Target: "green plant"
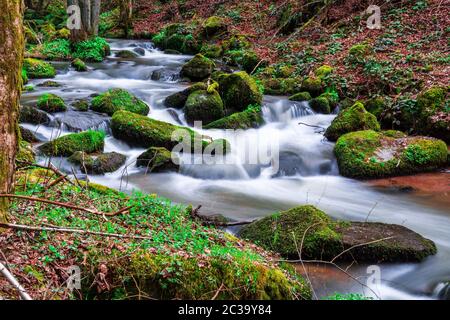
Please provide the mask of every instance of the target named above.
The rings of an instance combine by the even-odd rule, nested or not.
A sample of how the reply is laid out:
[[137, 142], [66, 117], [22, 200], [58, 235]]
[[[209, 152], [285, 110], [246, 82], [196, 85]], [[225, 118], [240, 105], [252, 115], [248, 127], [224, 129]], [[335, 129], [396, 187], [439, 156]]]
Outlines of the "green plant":
[[66, 59], [70, 57], [70, 45], [69, 40], [65, 39], [57, 39], [50, 42], [45, 42], [42, 47], [41, 52], [46, 58], [51, 60], [60, 59]]
[[85, 61], [101, 62], [109, 53], [110, 50], [109, 45], [105, 39], [100, 37], [96, 37], [83, 41], [74, 44], [73, 56], [82, 60]]

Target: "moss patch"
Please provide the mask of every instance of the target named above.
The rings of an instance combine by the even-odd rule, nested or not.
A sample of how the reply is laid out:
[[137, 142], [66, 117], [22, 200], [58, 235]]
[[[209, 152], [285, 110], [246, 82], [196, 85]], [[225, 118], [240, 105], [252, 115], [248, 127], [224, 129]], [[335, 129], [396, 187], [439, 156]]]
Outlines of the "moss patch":
[[[165, 148], [161, 147], [151, 147], [137, 158], [136, 165], [139, 167], [144, 167], [148, 168], [148, 172], [178, 171], [179, 167], [179, 162], [175, 163], [172, 158], [172, 153]], [[174, 155], [178, 162], [179, 158]]]
[[363, 104], [357, 101], [352, 107], [342, 110], [338, 115], [332, 122], [325, 132], [325, 137], [331, 141], [335, 141], [342, 135], [349, 132], [364, 130], [373, 130], [377, 131], [381, 129], [378, 122], [374, 115], [366, 111]]
[[80, 72], [84, 72], [88, 70], [88, 69], [86, 65], [81, 59], [77, 58], [78, 59], [74, 59], [71, 63], [71, 65], [76, 71]]
[[222, 118], [210, 123], [203, 128], [207, 129], [245, 129], [256, 128], [260, 126], [264, 123], [264, 119], [263, 119], [260, 106], [249, 106], [245, 111], [234, 113], [229, 116]]
[[67, 110], [67, 108], [63, 99], [55, 94], [46, 93], [41, 96], [38, 99], [37, 103], [37, 107], [42, 110], [51, 113], [58, 112], [62, 112]]
[[191, 125], [195, 121], [202, 121], [202, 123], [206, 125], [213, 121], [217, 120], [224, 116], [223, 102], [219, 94], [216, 90], [211, 90], [211, 93], [205, 90], [199, 90], [190, 94], [185, 104], [184, 110], [186, 119]]
[[262, 95], [254, 79], [244, 71], [231, 74], [224, 74], [219, 77], [219, 91], [224, 103], [226, 109], [229, 110], [243, 111], [250, 105], [261, 105], [262, 101]]
[[26, 72], [27, 76], [32, 79], [47, 78], [51, 78], [55, 77], [56, 73], [56, 72], [52, 65], [44, 61], [39, 60], [30, 58], [25, 58], [23, 62], [23, 67]]
[[105, 113], [111, 116], [118, 110], [124, 110], [138, 114], [145, 115], [149, 113], [150, 109], [148, 105], [144, 102], [127, 91], [123, 89], [111, 89], [106, 92], [99, 95], [94, 98], [91, 103], [91, 109], [96, 112]]
[[299, 92], [289, 97], [289, 100], [294, 101], [308, 101], [312, 99], [311, 94], [310, 96], [309, 92]]
[[63, 136], [52, 141], [44, 144], [39, 149], [43, 154], [51, 156], [62, 156], [69, 157], [74, 153], [78, 151], [83, 151], [89, 153], [99, 152], [103, 151], [105, 134], [104, 132], [94, 131], [85, 131], [87, 132], [76, 133]]
[[215, 66], [214, 62], [209, 59], [201, 54], [197, 54], [195, 57], [183, 65], [181, 72], [181, 77], [186, 77], [194, 81], [202, 80], [210, 76]]

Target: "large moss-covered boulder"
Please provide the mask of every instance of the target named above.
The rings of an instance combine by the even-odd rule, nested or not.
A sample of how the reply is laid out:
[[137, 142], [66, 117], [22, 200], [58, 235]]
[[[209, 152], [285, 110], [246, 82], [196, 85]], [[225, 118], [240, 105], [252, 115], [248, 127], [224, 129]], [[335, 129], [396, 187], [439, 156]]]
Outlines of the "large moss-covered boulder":
[[181, 77], [186, 77], [194, 81], [202, 80], [210, 76], [215, 66], [214, 62], [207, 58], [201, 54], [196, 54], [194, 58], [189, 61], [185, 64], [183, 66], [180, 73]]
[[[170, 150], [186, 138], [189, 138], [191, 143], [191, 152], [195, 142], [199, 143], [201, 147], [205, 147], [208, 143], [202, 140], [202, 136], [194, 132], [192, 129], [175, 125], [132, 113], [127, 111], [122, 110], [115, 113], [112, 118], [111, 127], [113, 135], [115, 138], [123, 140], [132, 145], [148, 148], [153, 147], [163, 147]], [[178, 134], [172, 138], [172, 135], [176, 130]]]
[[118, 110], [124, 110], [143, 115], [147, 115], [150, 110], [149, 106], [144, 102], [127, 91], [126, 90], [117, 88], [118, 89], [111, 89], [95, 97], [92, 101], [91, 105], [91, 109], [96, 112], [105, 113], [111, 116]]
[[221, 98], [219, 94], [216, 90], [212, 90], [212, 92], [208, 92], [207, 90], [199, 90], [190, 94], [185, 104], [184, 110], [186, 119], [191, 125], [195, 121], [202, 121], [203, 124], [208, 124], [211, 122], [221, 118], [224, 116], [224, 112], [223, 103]]
[[335, 141], [342, 135], [349, 132], [365, 130], [373, 130], [377, 131], [380, 130], [380, 126], [375, 116], [372, 114], [366, 111], [363, 104], [357, 101], [352, 107], [342, 110], [338, 115], [332, 122], [325, 132], [325, 137], [331, 141]]
[[417, 128], [423, 134], [430, 135], [442, 139], [448, 143], [450, 143], [450, 111], [449, 113], [450, 104], [448, 96], [448, 89], [436, 86], [420, 93], [417, 97], [417, 106], [420, 113]]
[[68, 109], [67, 108], [63, 99], [55, 94], [46, 93], [44, 94], [38, 98], [37, 105], [38, 108], [49, 113], [60, 112], [66, 111]]
[[98, 131], [85, 131], [87, 132], [76, 133], [63, 136], [56, 139], [50, 142], [46, 143], [39, 147], [39, 149], [43, 154], [51, 156], [63, 156], [68, 157], [78, 151], [82, 151], [88, 153], [100, 152], [103, 151], [104, 145], [105, 133]]
[[[350, 222], [334, 221], [322, 211], [310, 205], [304, 205], [266, 217], [243, 227], [239, 235], [252, 241], [266, 249], [272, 250], [290, 258], [298, 258], [300, 248], [302, 248], [301, 254], [303, 258], [330, 260], [337, 256], [347, 249], [354, 248], [339, 257], [343, 260], [355, 260], [359, 262], [392, 262], [421, 261], [426, 257], [436, 253], [436, 248], [433, 242], [402, 226], [379, 223]], [[377, 240], [378, 242], [366, 244]]]
[[207, 38], [211, 38], [215, 36], [216, 35], [224, 33], [227, 31], [227, 24], [224, 18], [216, 16], [212, 16], [205, 20], [202, 27], [203, 27], [203, 31], [205, 35]]
[[[148, 172], [178, 171], [179, 167], [179, 159], [176, 155], [172, 155], [170, 151], [163, 147], [151, 147], [137, 158], [136, 165], [139, 167], [143, 167], [147, 168]], [[172, 157], [175, 157], [176, 162], [173, 161]]]
[[254, 79], [244, 71], [231, 74], [222, 74], [219, 78], [219, 92], [224, 102], [225, 108], [228, 110], [244, 111], [249, 105], [261, 105], [263, 97]]
[[431, 137], [415, 136], [407, 136], [400, 132], [396, 131], [388, 131], [378, 132], [371, 130], [367, 130], [348, 133], [340, 137], [337, 142], [334, 150], [338, 163], [340, 173], [344, 176], [363, 179], [405, 175], [434, 170], [447, 165], [447, 147], [445, 142]]
[[261, 112], [261, 108], [259, 107], [250, 107], [245, 110], [241, 112], [237, 112], [212, 122], [203, 127], [206, 129], [235, 129], [233, 130], [241, 129], [245, 129], [256, 128], [260, 126], [264, 123], [264, 120]]
[[120, 167], [124, 165], [126, 161], [126, 156], [122, 154], [115, 152], [111, 152], [109, 153], [105, 153], [101, 154], [91, 161], [87, 161], [84, 165], [80, 166], [81, 170], [86, 173], [95, 174], [103, 174], [117, 171]]
[[331, 109], [329, 101], [326, 97], [316, 97], [318, 98], [313, 98], [310, 102], [310, 106], [312, 110], [318, 113], [329, 114], [331, 111]]
[[56, 73], [56, 72], [52, 65], [44, 61], [39, 60], [30, 58], [25, 58], [23, 62], [23, 67], [26, 72], [26, 74], [30, 79], [51, 78], [55, 77]]
[[186, 89], [182, 91], [172, 94], [165, 98], [164, 103], [165, 107], [180, 109], [184, 107], [187, 100], [190, 94], [196, 91], [201, 90], [206, 90], [208, 86], [205, 82], [199, 82], [194, 84]]
[[38, 124], [43, 124], [45, 125], [50, 123], [51, 119], [49, 115], [45, 112], [36, 108], [37, 107], [27, 106], [22, 106], [20, 107], [19, 118], [19, 122], [22, 123], [30, 123], [40, 125]]

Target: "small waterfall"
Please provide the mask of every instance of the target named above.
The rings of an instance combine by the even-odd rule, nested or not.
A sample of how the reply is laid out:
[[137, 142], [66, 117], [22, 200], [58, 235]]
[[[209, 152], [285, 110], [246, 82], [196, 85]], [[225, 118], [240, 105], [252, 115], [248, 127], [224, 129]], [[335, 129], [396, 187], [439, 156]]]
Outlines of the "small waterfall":
[[314, 114], [309, 105], [307, 101], [298, 102], [285, 99], [278, 99], [272, 102], [270, 98], [265, 100], [262, 109], [263, 116], [266, 122], [282, 122], [284, 123], [294, 119]]

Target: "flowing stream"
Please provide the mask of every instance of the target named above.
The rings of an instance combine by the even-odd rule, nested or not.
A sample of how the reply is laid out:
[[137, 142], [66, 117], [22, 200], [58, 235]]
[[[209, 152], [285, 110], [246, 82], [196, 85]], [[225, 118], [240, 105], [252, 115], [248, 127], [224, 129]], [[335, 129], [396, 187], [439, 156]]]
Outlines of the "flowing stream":
[[[109, 135], [106, 139], [105, 152], [115, 151], [127, 155], [127, 164], [116, 172], [100, 176], [90, 176], [89, 180], [128, 192], [135, 189], [169, 198], [176, 202], [202, 206], [202, 214], [221, 214], [235, 220], [249, 220], [304, 204], [313, 204], [335, 218], [401, 224], [434, 241], [438, 248], [438, 253], [422, 262], [413, 264], [380, 264], [382, 281], [370, 286], [381, 299], [434, 299], [440, 282], [450, 280], [450, 214], [448, 207], [435, 205], [409, 193], [396, 192], [373, 187], [366, 183], [339, 176], [333, 152], [333, 144], [323, 139], [321, 128], [326, 128], [336, 115], [313, 114], [307, 103], [291, 102], [285, 97], [264, 96], [263, 112], [266, 124], [260, 128], [232, 134], [224, 130], [197, 130], [208, 136], [215, 138], [226, 137], [231, 142], [232, 150], [223, 164], [183, 164], [179, 172], [146, 174], [145, 170], [136, 168], [134, 161], [145, 149], [133, 148]], [[165, 54], [154, 48], [150, 42], [119, 40], [111, 40], [112, 52], [123, 49], [133, 50], [137, 46], [145, 49], [145, 55], [131, 59], [122, 59], [111, 56], [102, 63], [90, 64], [90, 71], [82, 73], [76, 72], [66, 63], [53, 63], [59, 72], [55, 79], [62, 87], [50, 88], [36, 86], [44, 80], [33, 80], [36, 90], [22, 95], [22, 105], [34, 105], [42, 92], [50, 92], [61, 96], [69, 106], [77, 99], [86, 98], [111, 88], [122, 88], [130, 91], [151, 106], [149, 117], [176, 124], [187, 125], [182, 111], [164, 107], [163, 101], [166, 96], [184, 89], [187, 84], [180, 83], [178, 75], [183, 63], [189, 60], [190, 56]], [[49, 126], [22, 125], [32, 130], [45, 142], [58, 136], [87, 129], [105, 130], [108, 134], [110, 117], [92, 112], [79, 112], [70, 107], [67, 112], [52, 115], [52, 120]], [[373, 292], [341, 273], [328, 268], [310, 273], [318, 296], [340, 292], [359, 292], [374, 296]], [[366, 265], [355, 265], [348, 270], [365, 284], [368, 275]], [[52, 159], [53, 163], [67, 170], [71, 168], [65, 159]]]

